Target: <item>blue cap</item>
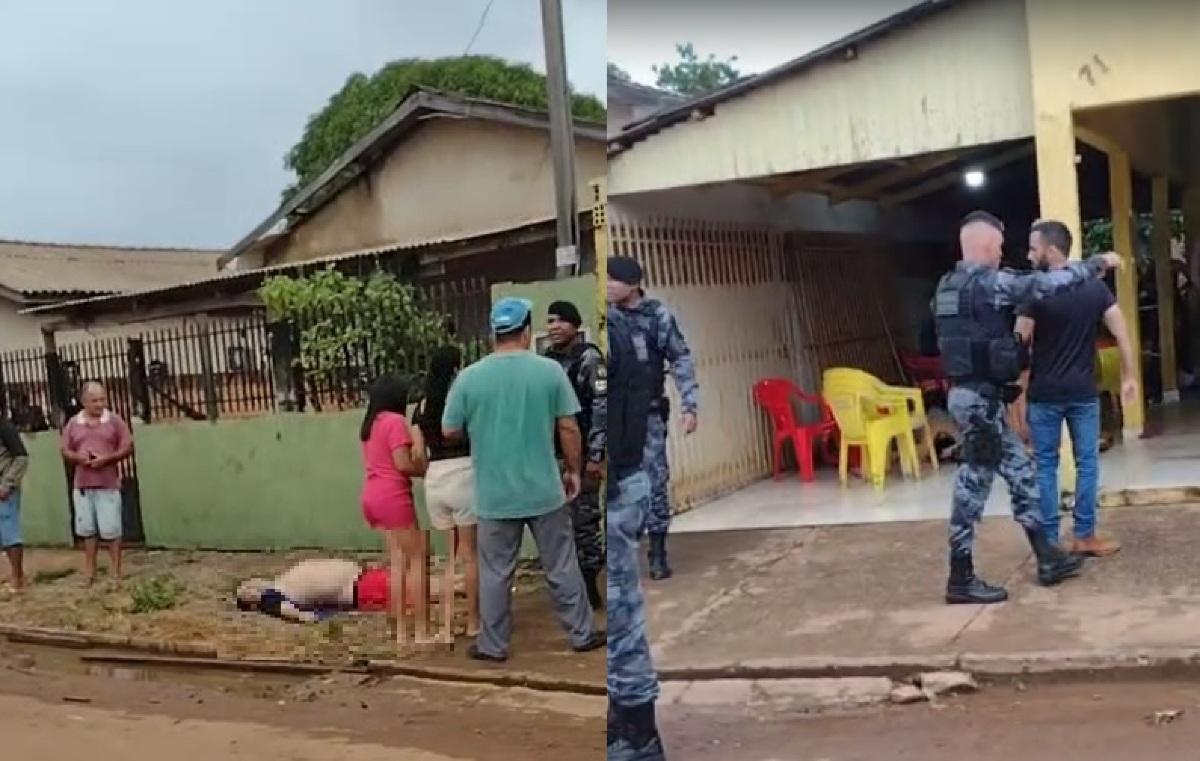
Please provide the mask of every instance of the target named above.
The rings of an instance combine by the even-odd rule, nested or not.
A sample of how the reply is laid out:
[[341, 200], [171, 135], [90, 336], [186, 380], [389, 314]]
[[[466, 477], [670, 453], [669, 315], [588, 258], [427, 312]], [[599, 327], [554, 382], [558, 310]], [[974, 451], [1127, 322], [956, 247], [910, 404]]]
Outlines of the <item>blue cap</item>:
[[514, 332], [522, 327], [532, 311], [533, 302], [525, 299], [510, 297], [506, 297], [497, 302], [491, 310], [490, 319], [491, 328], [495, 334], [504, 334]]

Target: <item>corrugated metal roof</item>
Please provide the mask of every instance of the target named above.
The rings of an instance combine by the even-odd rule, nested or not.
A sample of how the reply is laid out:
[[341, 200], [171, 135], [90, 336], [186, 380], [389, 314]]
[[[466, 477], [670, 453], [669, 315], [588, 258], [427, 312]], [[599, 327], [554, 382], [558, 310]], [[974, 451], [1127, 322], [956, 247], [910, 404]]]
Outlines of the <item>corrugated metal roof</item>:
[[159, 248], [132, 248], [0, 240], [0, 287], [27, 300], [125, 292], [168, 285], [216, 273], [220, 251]]
[[[201, 294], [214, 292], [237, 293], [255, 289], [270, 276], [282, 274], [296, 275], [311, 272], [352, 260], [401, 252], [416, 254], [425, 253], [450, 253], [473, 246], [500, 245], [507, 238], [543, 228], [551, 235], [554, 218], [533, 221], [517, 227], [483, 232], [460, 238], [445, 238], [402, 244], [385, 245], [350, 251], [302, 261], [285, 263], [249, 270], [224, 270], [217, 275], [133, 292], [101, 295], [60, 302], [22, 310], [22, 314], [110, 313], [121, 310], [138, 301], [169, 299], [182, 302]], [[579, 213], [581, 228], [591, 226], [591, 210]]]
[[630, 148], [636, 143], [670, 126], [693, 118], [693, 114], [709, 115], [717, 105], [777, 81], [797, 74], [817, 64], [846, 54], [847, 50], [872, 41], [905, 27], [919, 22], [950, 7], [959, 5], [966, 0], [924, 0], [924, 1], [800, 57], [711, 93], [684, 102], [673, 108], [665, 109], [629, 126], [609, 140], [609, 154], [619, 153]]
[[[434, 113], [456, 117], [487, 120], [549, 130], [548, 116], [545, 112], [515, 105], [417, 87], [399, 103], [392, 113], [345, 152], [318, 177], [298, 192], [231, 248], [221, 259], [222, 265], [242, 255], [261, 237], [281, 222], [297, 215], [296, 226], [333, 198], [365, 169], [390, 152], [396, 144]], [[572, 130], [577, 139], [603, 141], [607, 138], [604, 126], [575, 119]]]

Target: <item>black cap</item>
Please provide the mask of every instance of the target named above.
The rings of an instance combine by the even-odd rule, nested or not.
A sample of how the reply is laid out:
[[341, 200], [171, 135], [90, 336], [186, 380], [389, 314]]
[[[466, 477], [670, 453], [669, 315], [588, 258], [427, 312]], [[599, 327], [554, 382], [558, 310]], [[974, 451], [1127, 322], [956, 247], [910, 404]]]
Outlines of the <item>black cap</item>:
[[573, 325], [577, 328], [581, 327], [583, 321], [580, 312], [574, 304], [568, 301], [556, 301], [549, 306], [548, 311], [548, 316], [557, 317], [563, 321]]
[[640, 265], [633, 258], [623, 257], [610, 257], [607, 263], [607, 274], [610, 279], [632, 286], [640, 285], [643, 278], [643, 271]]

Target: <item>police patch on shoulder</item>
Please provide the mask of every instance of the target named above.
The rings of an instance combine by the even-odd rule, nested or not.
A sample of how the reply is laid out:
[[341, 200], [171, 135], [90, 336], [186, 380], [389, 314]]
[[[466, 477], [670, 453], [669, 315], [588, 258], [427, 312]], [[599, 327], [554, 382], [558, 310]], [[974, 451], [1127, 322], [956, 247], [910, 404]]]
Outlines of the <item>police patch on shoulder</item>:
[[607, 390], [607, 370], [606, 365], [600, 364], [595, 369], [595, 375], [593, 383], [593, 390], [596, 395], [605, 395]]

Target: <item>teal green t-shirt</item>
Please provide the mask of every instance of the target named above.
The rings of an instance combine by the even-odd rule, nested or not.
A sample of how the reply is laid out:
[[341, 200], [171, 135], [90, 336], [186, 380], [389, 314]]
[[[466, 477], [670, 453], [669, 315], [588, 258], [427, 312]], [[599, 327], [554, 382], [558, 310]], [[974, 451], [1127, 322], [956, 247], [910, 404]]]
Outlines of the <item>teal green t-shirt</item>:
[[562, 367], [554, 361], [527, 351], [494, 353], [463, 370], [451, 386], [443, 416], [443, 427], [453, 430], [465, 429], [469, 437], [475, 479], [477, 516], [492, 520], [529, 518], [544, 515], [564, 505], [565, 496], [555, 452], [556, 418], [574, 416], [580, 409], [577, 397]]

